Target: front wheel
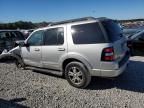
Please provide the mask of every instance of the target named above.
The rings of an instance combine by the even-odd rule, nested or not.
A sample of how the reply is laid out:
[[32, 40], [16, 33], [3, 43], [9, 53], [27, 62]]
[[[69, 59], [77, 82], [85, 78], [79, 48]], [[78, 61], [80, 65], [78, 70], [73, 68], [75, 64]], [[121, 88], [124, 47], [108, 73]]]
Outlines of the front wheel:
[[15, 64], [18, 69], [23, 69], [21, 70], [25, 69], [25, 66], [22, 60], [17, 60], [16, 58], [15, 63]]
[[90, 74], [86, 68], [82, 63], [78, 62], [72, 62], [68, 64], [65, 69], [65, 76], [70, 85], [71, 85], [78, 88], [83, 88], [87, 87], [91, 80], [91, 78]]

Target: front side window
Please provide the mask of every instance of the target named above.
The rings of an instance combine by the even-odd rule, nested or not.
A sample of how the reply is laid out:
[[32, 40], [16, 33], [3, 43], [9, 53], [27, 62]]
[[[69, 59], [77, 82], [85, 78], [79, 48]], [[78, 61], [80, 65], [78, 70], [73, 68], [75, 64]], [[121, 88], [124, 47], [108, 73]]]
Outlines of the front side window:
[[90, 44], [101, 43], [105, 43], [105, 39], [103, 34], [100, 28], [98, 23], [91, 23], [87, 24], [75, 25], [71, 27], [71, 31], [74, 44]]
[[61, 26], [60, 28], [54, 28], [46, 30], [45, 34], [44, 43], [46, 45], [62, 45], [64, 42], [64, 30]]
[[43, 31], [37, 31], [31, 35], [27, 42], [30, 46], [37, 46], [42, 45], [43, 41], [42, 42], [43, 36]]

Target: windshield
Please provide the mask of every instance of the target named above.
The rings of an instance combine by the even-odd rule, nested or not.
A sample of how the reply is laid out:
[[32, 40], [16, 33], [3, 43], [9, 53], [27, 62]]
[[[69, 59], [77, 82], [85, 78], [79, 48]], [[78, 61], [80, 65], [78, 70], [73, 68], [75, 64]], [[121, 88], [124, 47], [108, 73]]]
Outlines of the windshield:
[[104, 27], [108, 36], [108, 38], [110, 41], [111, 42], [117, 41], [118, 40], [123, 36], [122, 31], [122, 29], [121, 29], [119, 24], [115, 21], [111, 20], [107, 20], [109, 21], [103, 21], [102, 24]]

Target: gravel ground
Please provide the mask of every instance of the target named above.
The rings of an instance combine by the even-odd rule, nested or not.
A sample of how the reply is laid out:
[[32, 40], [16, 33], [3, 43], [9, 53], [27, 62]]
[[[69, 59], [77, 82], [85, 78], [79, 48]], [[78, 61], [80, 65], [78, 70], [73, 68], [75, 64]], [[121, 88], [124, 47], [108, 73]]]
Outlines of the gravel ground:
[[91, 82], [89, 86], [85, 89], [78, 89], [71, 86], [70, 86], [66, 80], [60, 77], [55, 76], [42, 73], [34, 72], [30, 70], [18, 70], [13, 63], [0, 63], [0, 108], [25, 108], [29, 107], [36, 108], [93, 108], [97, 107], [108, 108], [128, 108], [144, 108], [144, 57], [132, 57], [130, 61], [130, 65], [127, 69], [122, 75], [115, 79], [108, 79], [93, 77]]

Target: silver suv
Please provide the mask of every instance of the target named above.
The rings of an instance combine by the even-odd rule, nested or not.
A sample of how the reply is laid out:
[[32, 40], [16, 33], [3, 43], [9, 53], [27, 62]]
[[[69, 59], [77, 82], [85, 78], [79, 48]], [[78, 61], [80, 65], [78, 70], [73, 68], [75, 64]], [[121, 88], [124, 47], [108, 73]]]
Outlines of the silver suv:
[[20, 42], [18, 47], [12, 50], [11, 52], [17, 59], [16, 65], [20, 68], [27, 68], [59, 75], [64, 75], [68, 82], [73, 86], [79, 88], [83, 88], [87, 86], [91, 80], [91, 76], [110, 77], [115, 77], [121, 74], [125, 69], [128, 63], [129, 56], [125, 38], [122, 34], [122, 31], [117, 21], [105, 18], [100, 18], [86, 17], [88, 18], [83, 18], [64, 21], [50, 24], [48, 27], [36, 30], [23, 42]]

